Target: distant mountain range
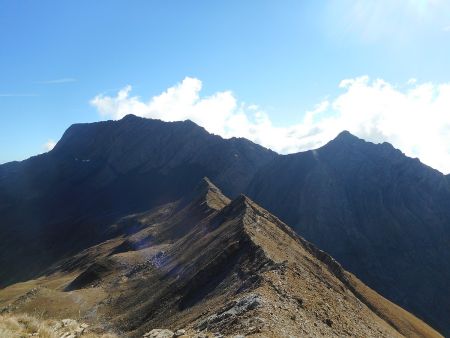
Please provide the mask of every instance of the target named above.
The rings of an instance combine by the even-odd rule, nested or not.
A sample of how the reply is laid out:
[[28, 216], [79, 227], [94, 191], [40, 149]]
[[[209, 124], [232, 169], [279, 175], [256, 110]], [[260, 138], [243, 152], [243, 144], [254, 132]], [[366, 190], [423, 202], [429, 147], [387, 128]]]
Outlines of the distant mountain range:
[[[328, 303], [340, 299], [336, 293], [325, 294], [320, 285], [348, 289], [351, 295], [365, 306], [367, 322], [358, 323], [353, 316], [345, 327], [338, 318], [324, 315], [324, 305], [316, 304], [316, 317], [326, 324], [317, 328], [306, 326], [312, 332], [345, 335], [344, 327], [348, 328], [350, 335], [375, 336], [376, 327], [388, 337], [397, 332], [409, 336], [432, 331], [424, 324], [374, 293], [341, 268], [328, 256], [295, 235], [280, 221], [239, 193], [244, 193], [291, 226], [300, 235], [331, 255], [371, 288], [418, 316], [446, 335], [450, 334], [450, 195], [450, 178], [406, 156], [388, 144], [371, 144], [345, 132], [320, 149], [291, 155], [280, 155], [244, 139], [224, 139], [210, 134], [190, 121], [169, 123], [129, 116], [121, 120], [75, 125], [69, 128], [52, 151], [21, 162], [0, 165], [0, 285], [10, 290], [16, 287], [12, 284], [42, 276], [66, 276], [63, 294], [106, 285], [111, 295], [106, 311], [115, 316], [126, 307], [124, 318], [114, 317], [122, 330], [145, 330], [151, 325], [186, 326], [201, 324], [195, 318], [200, 312], [184, 310], [210, 301], [216, 312], [225, 298], [240, 293], [239, 286], [248, 283], [251, 290], [257, 286], [245, 278], [261, 278], [265, 268], [233, 259], [247, 260], [258, 252], [253, 246], [260, 246], [267, 257], [274, 264], [288, 264], [288, 281], [285, 293], [299, 283], [314, 289], [310, 295]], [[164, 278], [157, 274], [142, 275], [148, 267], [136, 257], [145, 252], [152, 264], [165, 264], [165, 244], [173, 257], [164, 267]], [[119, 276], [126, 276], [123, 293], [138, 293], [142, 298], [114, 298], [122, 287]], [[172, 274], [196, 261], [197, 270], [186, 270], [178, 285]], [[207, 177], [235, 201], [231, 202], [207, 180], [206, 189], [197, 187], [203, 177]], [[153, 282], [162, 293], [151, 297], [143, 284]], [[242, 230], [251, 241], [251, 253], [242, 246]], [[295, 269], [313, 278], [306, 281], [294, 276]], [[157, 305], [163, 301], [168, 303], [166, 313]], [[130, 264], [137, 270], [131, 273], [127, 270]], [[186, 315], [185, 319], [176, 316], [177, 311]], [[243, 216], [249, 225], [241, 226]], [[197, 294], [199, 288], [204, 289], [205, 294]], [[138, 305], [138, 312], [128, 311]], [[185, 289], [196, 283], [198, 288]], [[258, 222], [265, 224], [258, 231]]]

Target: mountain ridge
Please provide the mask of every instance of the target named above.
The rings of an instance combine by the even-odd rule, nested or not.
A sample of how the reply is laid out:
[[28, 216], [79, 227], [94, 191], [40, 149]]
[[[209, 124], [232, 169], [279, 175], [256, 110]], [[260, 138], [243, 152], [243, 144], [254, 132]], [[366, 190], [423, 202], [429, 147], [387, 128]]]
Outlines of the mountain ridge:
[[[131, 216], [127, 226], [138, 223], [126, 237], [121, 236], [87, 249], [76, 256], [60, 262], [41, 279], [11, 286], [0, 291], [0, 300], [8, 297], [6, 310], [25, 311], [46, 302], [53, 304], [45, 316], [72, 316], [75, 312], [94, 329], [116, 332], [122, 336], [137, 337], [154, 328], [184, 329], [188, 337], [216, 332], [229, 336], [240, 335], [286, 337], [300, 334], [335, 336], [349, 335], [390, 337], [411, 336], [441, 337], [438, 333], [416, 318], [374, 293], [371, 299], [367, 299], [367, 292], [356, 278], [343, 270], [341, 266], [325, 253], [299, 237], [285, 224], [243, 194], [219, 208], [205, 204], [206, 200], [227, 201], [226, 197], [207, 179], [202, 179], [195, 194], [168, 206]], [[197, 219], [192, 226], [185, 226], [192, 217]], [[79, 299], [86, 303], [85, 307], [79, 308]], [[95, 317], [89, 314], [91, 308], [95, 308]], [[34, 290], [31, 298], [26, 288]], [[167, 213], [162, 215], [160, 210], [167, 208]], [[377, 314], [371, 307], [379, 306]], [[175, 228], [186, 231], [170, 232]], [[122, 246], [127, 240], [130, 245]]]
[[[443, 296], [448, 289], [449, 272], [445, 265], [450, 213], [447, 206], [450, 201], [448, 177], [405, 155], [391, 145], [366, 142], [345, 131], [326, 145], [316, 150], [287, 155], [279, 155], [243, 139], [226, 140], [210, 134], [190, 121], [171, 123], [129, 116], [125, 119], [72, 126], [52, 152], [24, 161], [0, 166], [0, 235], [5, 240], [0, 247], [0, 284], [4, 286], [39, 276], [61, 259], [76, 256], [80, 251], [120, 236], [127, 236], [142, 229], [144, 224], [129, 215], [151, 214], [151, 220], [163, 222], [168, 215], [186, 206], [179, 199], [189, 197], [203, 177], [209, 177], [233, 199], [243, 192], [291, 226], [308, 240], [331, 254], [347, 269], [354, 273], [371, 287], [445, 332], [445, 311], [450, 305]], [[226, 199], [208, 198], [194, 209], [188, 209], [159, 233], [160, 240], [185, 236], [215, 204], [217, 209], [228, 203]], [[116, 254], [144, 246], [152, 239], [150, 233], [140, 238], [131, 238], [116, 249]], [[182, 221], [190, 213], [197, 215], [182, 226]], [[203, 187], [209, 190], [212, 183], [203, 179]]]
[[446, 332], [450, 330], [444, 319], [450, 309], [450, 305], [442, 295], [450, 295], [448, 284], [450, 273], [445, 262], [450, 258], [446, 250], [450, 236], [450, 214], [447, 207], [450, 202], [450, 187], [446, 178], [442, 173], [423, 164], [417, 159], [409, 158], [389, 144], [375, 144], [361, 140], [347, 133], [343, 134], [317, 150], [277, 157], [259, 170], [246, 190], [249, 196], [292, 226], [301, 235], [329, 253], [371, 287]]
[[[29, 278], [62, 256], [105, 239], [105, 226], [124, 215], [141, 211], [176, 200], [195, 187], [198, 181], [205, 176], [211, 177], [222, 186], [230, 196], [236, 196], [258, 168], [277, 154], [248, 141], [228, 140], [210, 134], [190, 121], [169, 123], [129, 116], [119, 121], [105, 121], [92, 124], [79, 124], [71, 126], [51, 152], [24, 161], [0, 166], [0, 211], [2, 218], [0, 233], [7, 241], [0, 249], [0, 281], [0, 285], [22, 278]], [[14, 252], [14, 248], [9, 248], [8, 243], [14, 247], [18, 245], [24, 248], [20, 260], [33, 263], [35, 270], [23, 271]], [[65, 248], [57, 243], [67, 242]], [[83, 233], [84, 237], [72, 238]], [[45, 251], [45, 255], [37, 254]]]

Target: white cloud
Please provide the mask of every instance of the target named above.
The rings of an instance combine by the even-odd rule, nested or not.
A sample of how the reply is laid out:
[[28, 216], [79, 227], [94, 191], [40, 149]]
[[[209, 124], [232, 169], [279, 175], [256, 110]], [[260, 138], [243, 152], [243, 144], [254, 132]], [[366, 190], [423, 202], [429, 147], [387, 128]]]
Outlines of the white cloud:
[[47, 141], [43, 146], [46, 152], [51, 151], [55, 146], [57, 142], [51, 139]]
[[128, 114], [133, 114], [141, 116], [169, 121], [174, 121], [190, 119], [204, 127], [211, 132], [222, 135], [226, 135], [227, 131], [228, 123], [233, 123], [238, 117], [237, 101], [230, 91], [218, 92], [209, 97], [201, 98], [199, 96], [202, 86], [202, 82], [198, 79], [187, 77], [180, 83], [175, 86], [168, 89], [160, 95], [153, 97], [149, 102], [143, 102], [138, 96], [130, 96], [132, 86], [127, 86], [118, 92], [117, 96], [113, 97], [102, 95], [96, 96], [91, 102], [99, 111], [103, 115], [119, 119]]
[[226, 137], [244, 137], [281, 153], [289, 153], [317, 148], [332, 139], [342, 130], [347, 130], [360, 137], [373, 142], [389, 142], [410, 156], [419, 158], [424, 162], [446, 173], [450, 172], [450, 84], [419, 83], [415, 81], [409, 81], [406, 85], [396, 86], [380, 79], [371, 81], [368, 76], [343, 80], [339, 85], [341, 94], [320, 103], [312, 110], [304, 114], [301, 123], [287, 127], [277, 127], [266, 113], [257, 106], [240, 103], [230, 91], [219, 92], [207, 97], [200, 97], [202, 82], [194, 78], [185, 78], [182, 82], [145, 102], [137, 96], [130, 96], [131, 86], [126, 87], [113, 96], [98, 95], [91, 102], [103, 116], [118, 119], [130, 113], [140, 116], [168, 121], [191, 119], [211, 132]]

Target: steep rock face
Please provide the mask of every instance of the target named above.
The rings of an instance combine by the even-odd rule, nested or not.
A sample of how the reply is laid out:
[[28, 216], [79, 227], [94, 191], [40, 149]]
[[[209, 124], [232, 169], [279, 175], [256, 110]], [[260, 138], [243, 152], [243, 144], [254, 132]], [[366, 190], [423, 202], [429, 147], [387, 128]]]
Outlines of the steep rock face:
[[422, 164], [416, 159], [408, 158], [387, 143], [375, 145], [364, 141], [344, 131], [334, 140], [320, 149], [276, 158], [256, 174], [247, 191], [248, 195], [290, 224], [297, 232], [322, 249], [328, 252], [371, 287], [424, 319], [444, 332], [450, 333], [448, 318], [450, 311], [450, 271], [448, 264], [450, 257], [450, 186], [445, 176], [437, 171]]
[[[198, 175], [208, 176], [228, 194], [235, 197], [250, 179], [255, 170], [274, 157], [274, 153], [245, 139], [234, 138], [226, 140], [211, 134], [191, 121], [177, 122], [170, 123], [128, 115], [121, 120], [115, 122], [109, 121], [90, 124], [84, 124], [74, 125], [68, 129], [52, 153], [57, 157], [84, 163], [97, 162], [99, 166], [95, 176], [89, 178], [100, 186], [108, 184], [118, 175], [124, 175], [132, 173], [134, 176], [149, 172], [159, 177], [170, 176], [173, 181], [176, 172], [178, 181], [182, 182], [187, 179], [195, 184], [199, 179]], [[165, 182], [165, 190], [170, 185]]]
[[[38, 274], [45, 266], [66, 255], [105, 239], [105, 226], [122, 216], [176, 200], [192, 190], [203, 176], [209, 176], [231, 196], [236, 196], [249, 181], [256, 170], [277, 155], [244, 139], [226, 139], [208, 133], [202, 128], [189, 121], [168, 123], [129, 115], [119, 121], [111, 121], [73, 125], [66, 132], [53, 151], [22, 162], [11, 163], [0, 166], [0, 233], [3, 243], [0, 247], [0, 286]], [[27, 264], [30, 269], [22, 269], [22, 264]]]
[[[344, 269], [332, 258], [298, 236], [288, 226], [243, 195], [230, 202], [208, 179], [204, 179], [192, 193], [177, 202], [128, 217], [112, 227], [128, 227], [130, 233], [92, 247], [55, 265], [45, 278], [8, 287], [0, 292], [0, 306], [8, 305], [3, 311], [27, 312], [40, 304], [49, 304], [45, 316], [58, 316], [62, 306], [69, 316], [76, 314], [91, 325], [124, 336], [138, 337], [155, 329], [169, 329], [174, 332], [180, 329], [189, 337], [200, 333], [209, 337], [215, 332], [228, 336], [240, 334], [258, 337], [322, 336], [333, 337], [351, 336], [368, 337], [439, 337], [438, 333], [416, 318], [372, 291]], [[27, 292], [27, 284], [35, 289]]]

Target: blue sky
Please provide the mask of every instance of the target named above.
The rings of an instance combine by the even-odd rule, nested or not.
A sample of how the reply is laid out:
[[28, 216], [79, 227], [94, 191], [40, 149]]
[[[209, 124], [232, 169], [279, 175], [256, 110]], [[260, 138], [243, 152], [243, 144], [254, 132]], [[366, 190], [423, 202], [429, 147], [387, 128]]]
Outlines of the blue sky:
[[[119, 91], [130, 85], [129, 97], [147, 103], [170, 88], [180, 88], [185, 78], [198, 80], [189, 84], [202, 87], [191, 95], [201, 95], [197, 100], [228, 92], [235, 101], [234, 115], [244, 114], [253, 122], [246, 131], [233, 129], [231, 122], [226, 129], [211, 127], [210, 131], [229, 136], [244, 136], [282, 152], [301, 150], [324, 143], [336, 131], [331, 129], [311, 139], [311, 127], [304, 126], [308, 112], [328, 118], [334, 114], [352, 118], [347, 129], [345, 119], [340, 120], [339, 126], [374, 141], [388, 140], [401, 147], [411, 156], [426, 154], [428, 147], [420, 151], [421, 145], [408, 146], [415, 129], [410, 129], [409, 134], [396, 135], [394, 126], [373, 127], [368, 125], [380, 116], [371, 116], [355, 126], [350, 111], [355, 107], [361, 110], [362, 92], [370, 94], [373, 101], [381, 95], [400, 98], [391, 105], [405, 107], [418, 95], [426, 101], [422, 110], [417, 112], [416, 127], [420, 125], [428, 108], [436, 109], [436, 124], [449, 122], [443, 117], [445, 85], [450, 82], [450, 6], [443, 0], [420, 0], [260, 1], [138, 1], [128, 0], [64, 1], [0, 0], [0, 163], [24, 158], [43, 152], [45, 143], [59, 139], [66, 128], [73, 123], [120, 117], [120, 112], [105, 109], [104, 99], [114, 100]], [[262, 115], [276, 132], [295, 134], [297, 139], [283, 139], [286, 144], [276, 144], [253, 133], [255, 121]], [[450, 163], [432, 162], [449, 151], [446, 147], [426, 162], [444, 171], [450, 168]], [[178, 115], [165, 118], [164, 112], [152, 107], [151, 111], [140, 115], [171, 120], [176, 119]], [[448, 136], [446, 131], [435, 141], [438, 145]], [[213, 108], [224, 103], [217, 100], [207, 106]], [[324, 129], [322, 122], [315, 121], [311, 126]], [[126, 101], [119, 108], [126, 112], [130, 101]], [[209, 120], [199, 118], [197, 123], [214, 121], [212, 114]], [[192, 112], [195, 121], [198, 108], [192, 108]], [[346, 79], [353, 79], [350, 85], [341, 82]], [[423, 137], [435, 134], [431, 128]], [[385, 117], [390, 112], [375, 113]]]

